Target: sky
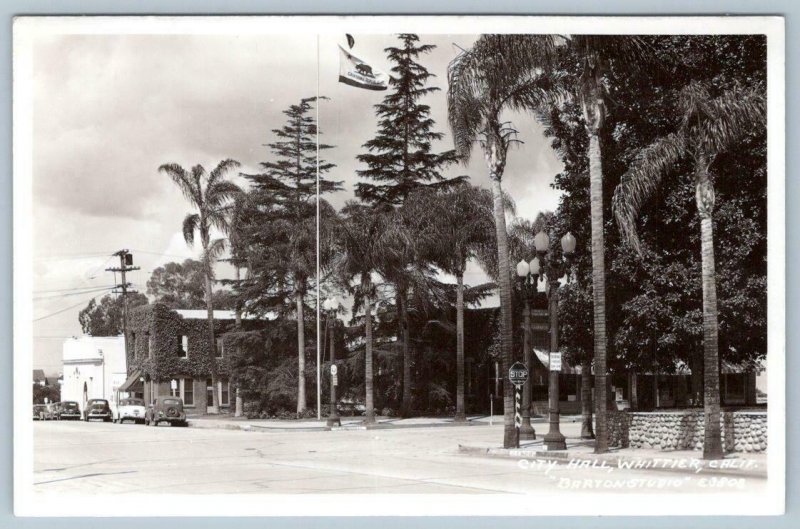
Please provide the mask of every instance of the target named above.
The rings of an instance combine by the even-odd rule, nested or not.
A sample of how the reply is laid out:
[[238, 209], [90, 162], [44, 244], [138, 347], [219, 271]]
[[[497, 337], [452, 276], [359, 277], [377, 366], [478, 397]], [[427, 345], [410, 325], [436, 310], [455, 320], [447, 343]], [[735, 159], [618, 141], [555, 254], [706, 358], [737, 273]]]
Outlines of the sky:
[[[241, 172], [257, 172], [258, 163], [270, 158], [265, 144], [274, 140], [271, 130], [284, 124], [283, 110], [303, 98], [318, 94], [329, 97], [319, 105], [321, 140], [336, 147], [323, 153], [336, 167], [328, 176], [343, 181], [345, 190], [325, 197], [338, 208], [352, 197], [360, 163], [355, 159], [377, 128], [373, 108], [386, 95], [338, 83], [338, 45], [346, 45], [344, 36], [320, 36], [318, 62], [316, 35], [62, 35], [39, 37], [33, 48], [33, 221], [34, 339], [33, 366], [53, 375], [61, 370], [61, 350], [64, 339], [81, 333], [77, 314], [97, 292], [75, 294], [75, 288], [112, 286], [116, 278], [104, 269], [119, 264], [111, 254], [123, 248], [131, 251], [140, 269], [128, 278], [141, 293], [152, 270], [165, 263], [199, 255], [198, 249], [187, 247], [181, 232], [182, 219], [191, 209], [176, 186], [157, 169], [162, 163], [175, 162], [187, 168], [199, 163], [210, 170], [222, 159], [233, 158], [242, 164]], [[516, 201], [518, 216], [533, 219], [539, 211], [556, 209], [560, 195], [550, 185], [562, 167], [538, 124], [528, 115], [508, 114], [523, 143], [510, 150], [503, 186]], [[446, 64], [478, 37], [474, 35], [421, 35], [422, 42], [438, 46], [419, 61], [435, 75], [430, 84], [442, 89], [425, 98], [444, 140], [434, 147], [438, 151], [453, 148], [446, 116]], [[399, 43], [392, 35], [355, 35], [353, 54], [384, 72], [390, 67], [382, 49]], [[444, 176], [468, 175], [474, 185], [488, 187], [489, 181], [481, 153], [475, 151], [468, 165], [448, 168]], [[464, 279], [467, 284], [483, 283], [486, 276], [472, 263]], [[246, 187], [246, 181], [234, 173], [232, 179]]]

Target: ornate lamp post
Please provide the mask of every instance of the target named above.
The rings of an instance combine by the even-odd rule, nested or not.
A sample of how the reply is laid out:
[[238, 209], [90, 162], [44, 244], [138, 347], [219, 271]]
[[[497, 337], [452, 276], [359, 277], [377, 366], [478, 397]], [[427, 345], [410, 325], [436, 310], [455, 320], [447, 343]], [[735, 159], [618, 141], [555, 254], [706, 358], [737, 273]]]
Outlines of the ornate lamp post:
[[550, 237], [542, 230], [534, 238], [534, 245], [538, 255], [529, 263], [529, 272], [533, 279], [534, 284], [545, 275], [547, 279], [545, 289], [548, 299], [548, 309], [550, 320], [550, 359], [548, 392], [549, 424], [549, 431], [544, 437], [544, 444], [548, 450], [566, 450], [565, 438], [560, 431], [559, 384], [559, 370], [554, 370], [554, 358], [558, 358], [560, 365], [560, 357], [558, 339], [558, 290], [560, 285], [558, 278], [562, 277], [567, 269], [571, 258], [575, 250], [576, 241], [572, 234], [568, 233], [562, 237], [561, 242], [564, 260], [557, 260], [549, 255]]
[[328, 321], [330, 349], [330, 354], [331, 366], [330, 370], [331, 374], [330, 393], [330, 410], [327, 422], [327, 427], [340, 426], [341, 422], [336, 409], [337, 366], [335, 360], [335, 349], [334, 332], [336, 311], [338, 308], [338, 300], [335, 298], [328, 298], [323, 303], [323, 308], [328, 312]]
[[[532, 352], [530, 318], [530, 308], [537, 291], [535, 276], [531, 276], [531, 267], [525, 260], [521, 260], [516, 267], [519, 287], [524, 300], [524, 317], [523, 360], [530, 374], [532, 370]], [[519, 433], [519, 440], [536, 440], [535, 430], [531, 425], [532, 376], [530, 376], [523, 386], [522, 422]]]

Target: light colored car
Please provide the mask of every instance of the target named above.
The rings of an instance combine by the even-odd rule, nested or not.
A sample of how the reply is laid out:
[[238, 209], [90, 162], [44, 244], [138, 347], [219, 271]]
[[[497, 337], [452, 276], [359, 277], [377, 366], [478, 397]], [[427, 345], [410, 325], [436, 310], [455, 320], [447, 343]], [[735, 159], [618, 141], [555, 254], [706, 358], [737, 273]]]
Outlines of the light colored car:
[[131, 420], [137, 423], [145, 421], [146, 407], [143, 399], [135, 398], [125, 398], [120, 401], [116, 408], [116, 412], [114, 418], [114, 422], [121, 423], [126, 420]]

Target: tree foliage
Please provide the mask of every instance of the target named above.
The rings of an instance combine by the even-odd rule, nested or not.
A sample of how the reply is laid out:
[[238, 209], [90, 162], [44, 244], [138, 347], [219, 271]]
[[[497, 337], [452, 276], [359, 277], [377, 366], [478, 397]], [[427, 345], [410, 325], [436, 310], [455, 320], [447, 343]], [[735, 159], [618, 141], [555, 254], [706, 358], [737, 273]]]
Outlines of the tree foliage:
[[[117, 336], [123, 333], [123, 295], [106, 295], [101, 298], [99, 304], [92, 298], [85, 308], [81, 310], [78, 317], [83, 333], [92, 336]], [[128, 298], [128, 309], [147, 304], [149, 299], [143, 294], [139, 293], [129, 293]]]

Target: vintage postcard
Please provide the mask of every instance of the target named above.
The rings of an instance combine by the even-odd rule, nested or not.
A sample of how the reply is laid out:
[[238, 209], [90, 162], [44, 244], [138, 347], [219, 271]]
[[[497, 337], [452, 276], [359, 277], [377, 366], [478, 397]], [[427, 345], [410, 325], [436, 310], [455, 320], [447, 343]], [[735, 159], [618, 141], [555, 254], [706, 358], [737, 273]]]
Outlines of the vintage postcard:
[[783, 514], [785, 489], [784, 22], [781, 17], [197, 17], [18, 17], [13, 25], [15, 514], [25, 516], [614, 515]]

